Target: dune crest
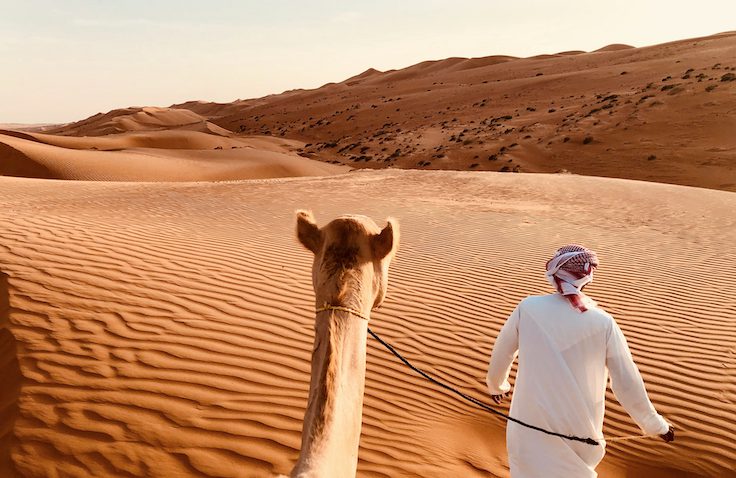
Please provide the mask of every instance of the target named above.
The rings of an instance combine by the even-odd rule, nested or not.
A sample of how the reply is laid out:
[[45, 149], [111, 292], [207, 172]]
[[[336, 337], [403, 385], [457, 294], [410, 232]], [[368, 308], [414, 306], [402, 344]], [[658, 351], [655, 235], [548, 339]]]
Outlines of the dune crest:
[[210, 123], [206, 118], [188, 109], [180, 108], [144, 107], [130, 107], [111, 111], [104, 114], [100, 113], [77, 123], [50, 128], [45, 131], [50, 134], [55, 134], [81, 136], [99, 136], [136, 131], [155, 131], [177, 129], [196, 131], [227, 136], [232, 135], [230, 131]]
[[635, 47], [630, 45], [624, 44], [610, 44], [596, 50], [593, 51], [596, 52], [607, 52], [616, 51], [627, 50], [635, 48]]

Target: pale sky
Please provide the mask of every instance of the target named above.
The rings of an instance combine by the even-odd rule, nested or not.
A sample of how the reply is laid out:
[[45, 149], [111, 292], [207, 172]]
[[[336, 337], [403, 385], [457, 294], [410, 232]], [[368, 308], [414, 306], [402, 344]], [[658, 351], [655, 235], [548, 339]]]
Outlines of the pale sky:
[[328, 82], [338, 82], [372, 67], [381, 70], [401, 68], [423, 61], [457, 56], [474, 57], [502, 54], [524, 56], [572, 50], [594, 50], [614, 42], [642, 46], [736, 30], [736, 0], [663, 1], [657, 0], [502, 0], [405, 1], [269, 0], [145, 0], [0, 0], [0, 123], [68, 122], [124, 106], [165, 106], [190, 100], [223, 101], [258, 97], [295, 88], [314, 88]]

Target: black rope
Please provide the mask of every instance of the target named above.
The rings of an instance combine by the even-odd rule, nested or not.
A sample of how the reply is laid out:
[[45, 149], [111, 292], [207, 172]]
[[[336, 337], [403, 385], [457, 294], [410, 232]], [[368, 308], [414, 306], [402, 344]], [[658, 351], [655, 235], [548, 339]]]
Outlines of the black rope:
[[462, 392], [446, 384], [439, 381], [413, 365], [406, 359], [393, 347], [382, 339], [368, 327], [368, 332], [394, 355], [406, 365], [417, 373], [431, 382], [441, 387], [458, 395], [464, 399], [489, 412], [528, 428], [550, 435], [573, 441], [576, 441], [595, 446], [599, 443], [592, 438], [586, 438], [570, 435], [566, 435], [551, 431], [532, 425], [528, 424], [496, 410], [481, 401]]

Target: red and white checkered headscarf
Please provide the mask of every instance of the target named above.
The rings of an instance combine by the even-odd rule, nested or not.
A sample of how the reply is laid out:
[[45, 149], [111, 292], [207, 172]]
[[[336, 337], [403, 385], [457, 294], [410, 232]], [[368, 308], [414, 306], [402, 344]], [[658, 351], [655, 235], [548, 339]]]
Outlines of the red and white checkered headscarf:
[[551, 285], [570, 302], [572, 306], [582, 312], [587, 310], [581, 292], [582, 288], [593, 280], [593, 273], [599, 264], [597, 256], [595, 252], [577, 244], [571, 244], [559, 248], [553, 257], [546, 263], [546, 276]]

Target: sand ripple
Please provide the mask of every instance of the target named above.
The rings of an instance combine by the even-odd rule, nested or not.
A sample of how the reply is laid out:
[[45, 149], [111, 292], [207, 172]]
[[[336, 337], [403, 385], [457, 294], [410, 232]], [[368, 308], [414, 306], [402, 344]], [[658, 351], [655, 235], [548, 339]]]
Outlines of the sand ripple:
[[[678, 427], [678, 439], [672, 446], [653, 440], [610, 445], [602, 476], [734, 476], [736, 414], [736, 255], [727, 248], [736, 238], [733, 215], [736, 199], [732, 193], [628, 181], [561, 176], [385, 171], [322, 178], [205, 184], [86, 183], [0, 178], [0, 268], [9, 278], [0, 295], [9, 299], [10, 313], [1, 316], [0, 363], [4, 384], [16, 376], [23, 388], [4, 386], [0, 401], [0, 472], [1, 476], [148, 477], [259, 477], [288, 472], [298, 453], [302, 417], [307, 395], [312, 337], [311, 257], [295, 241], [293, 210], [311, 207], [321, 223], [342, 212], [366, 213], [379, 221], [392, 214], [402, 221], [402, 247], [392, 267], [388, 301], [373, 317], [372, 328], [418, 365], [472, 395], [486, 400], [483, 378], [494, 337], [516, 302], [527, 294], [548, 291], [541, 270], [551, 250], [571, 240], [597, 248], [603, 265], [589, 292], [616, 317], [625, 332], [657, 408]], [[369, 338], [366, 393], [359, 476], [508, 476], [502, 422], [458, 401], [409, 372]], [[638, 432], [622, 408], [611, 399], [606, 422], [608, 435]]]

